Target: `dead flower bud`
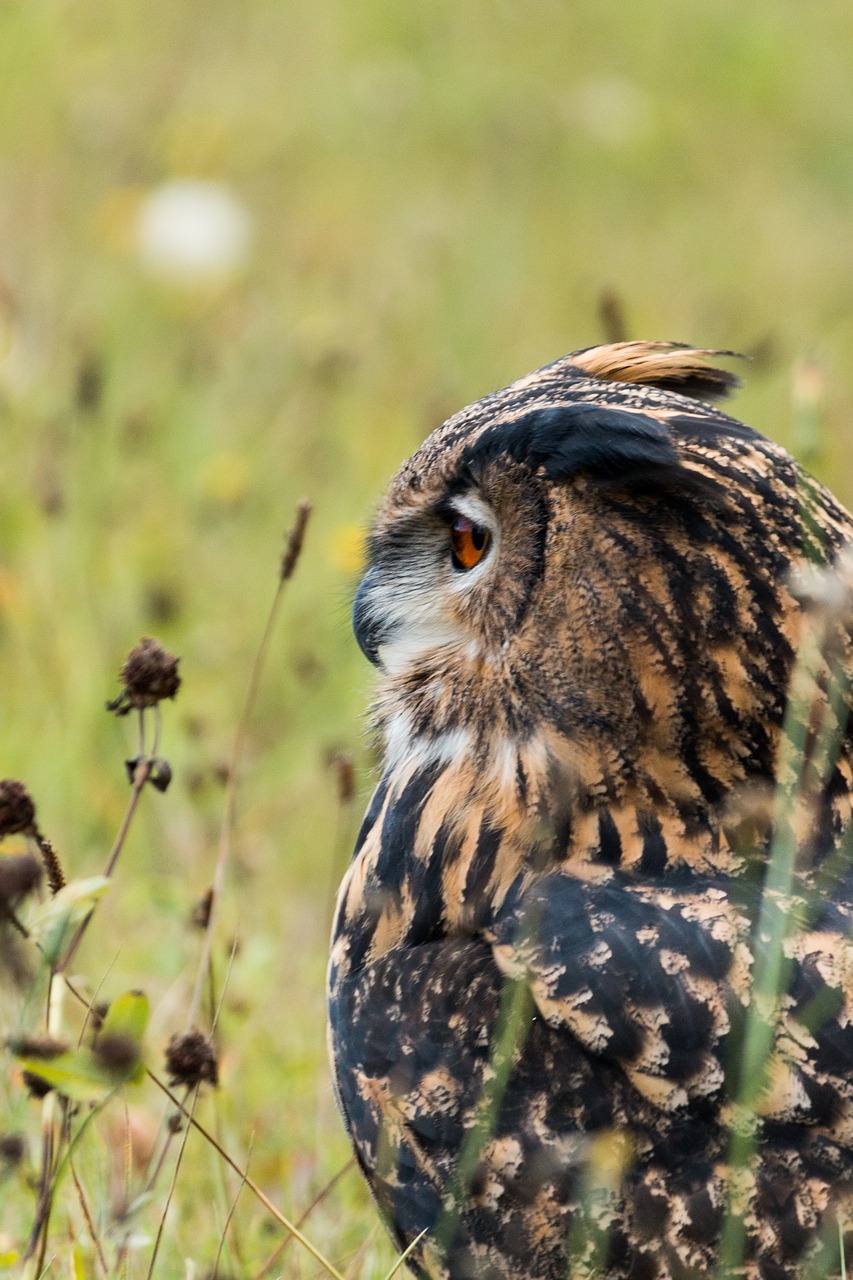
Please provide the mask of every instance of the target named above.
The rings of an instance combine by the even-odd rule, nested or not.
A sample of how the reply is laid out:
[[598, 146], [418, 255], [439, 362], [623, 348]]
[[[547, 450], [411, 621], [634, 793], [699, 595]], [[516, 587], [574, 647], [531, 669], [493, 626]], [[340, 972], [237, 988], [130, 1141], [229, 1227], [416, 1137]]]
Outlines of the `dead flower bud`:
[[184, 1033], [173, 1035], [168, 1044], [165, 1057], [167, 1069], [172, 1086], [180, 1084], [193, 1087], [205, 1082], [216, 1086], [218, 1082], [218, 1063], [210, 1040], [199, 1031], [194, 1029]]
[[285, 582], [292, 576], [295, 569], [301, 553], [307, 524], [312, 510], [312, 505], [307, 499], [302, 499], [297, 505], [294, 522], [286, 537], [286, 542], [280, 565], [280, 579]]
[[161, 793], [167, 790], [172, 780], [172, 770], [168, 761], [161, 757], [157, 757], [154, 762], [150, 779], [152, 786]]
[[7, 1047], [15, 1056], [49, 1061], [67, 1051], [70, 1047], [68, 1042], [46, 1035], [33, 1035], [13, 1039], [8, 1042]]
[[190, 917], [190, 925], [201, 930], [205, 930], [209, 924], [214, 895], [214, 891], [211, 886], [198, 901], [194, 905]]
[[105, 1001], [100, 1001], [89, 1006], [89, 1019], [91, 1027], [95, 1033], [99, 1032], [103, 1025], [107, 1014], [109, 1010], [109, 1002]]
[[140, 1057], [139, 1043], [130, 1036], [121, 1034], [98, 1035], [93, 1047], [95, 1054], [103, 1066], [110, 1071], [125, 1072], [137, 1064]]
[[29, 1096], [36, 1099], [41, 1099], [45, 1097], [52, 1091], [54, 1086], [50, 1084], [39, 1076], [25, 1069], [22, 1073], [22, 1079], [27, 1089]]
[[[139, 755], [125, 760], [125, 767], [128, 780], [132, 785], [135, 781], [136, 775], [136, 770], [140, 763], [148, 759], [143, 755]], [[126, 714], [123, 712], [117, 712], [117, 714]]]
[[144, 777], [157, 791], [166, 792], [172, 780], [172, 770], [168, 761], [162, 757], [149, 758], [143, 754], [125, 760], [125, 767], [128, 780], [132, 785], [136, 785], [137, 779], [137, 771], [140, 765], [144, 765], [146, 769]]
[[[33, 1059], [48, 1061], [67, 1051], [71, 1047], [68, 1043], [49, 1036], [30, 1036], [8, 1042], [8, 1047], [15, 1056]], [[31, 1097], [43, 1099], [54, 1087], [36, 1074], [25, 1069], [21, 1075]]]
[[51, 894], [55, 895], [66, 883], [64, 872], [54, 845], [36, 829], [32, 835], [39, 849], [47, 876], [47, 881]]
[[124, 687], [120, 695], [107, 704], [107, 709], [118, 715], [125, 715], [132, 709], [144, 710], [155, 705], [165, 698], [175, 698], [181, 683], [178, 667], [179, 659], [168, 653], [158, 641], [150, 637], [143, 637], [139, 644], [130, 652], [120, 672]]
[[36, 814], [34, 803], [24, 783], [14, 779], [1, 779], [0, 784], [0, 838], [8, 835], [20, 833], [28, 834], [34, 830]]
[[41, 881], [42, 869], [40, 861], [31, 854], [0, 857], [0, 915], [5, 909], [14, 907], [37, 888]]
[[[60, 1041], [52, 1036], [26, 1036], [9, 1042], [9, 1049], [17, 1057], [32, 1057], [48, 1062], [54, 1057], [59, 1057], [60, 1053], [65, 1053], [70, 1047], [67, 1041]], [[49, 1084], [33, 1071], [22, 1071], [22, 1078], [30, 1098], [45, 1098], [53, 1088], [53, 1084]]]
[[34, 979], [34, 959], [31, 944], [25, 947], [19, 933], [8, 929], [0, 929], [0, 983], [6, 987], [13, 987], [22, 992], [29, 989]]
[[8, 1167], [14, 1167], [21, 1163], [26, 1153], [26, 1145], [24, 1137], [20, 1134], [14, 1133], [10, 1134], [0, 1134], [0, 1161]]
[[347, 804], [353, 799], [355, 788], [355, 781], [354, 764], [351, 756], [343, 752], [335, 754], [330, 761], [330, 766], [333, 771], [337, 785], [338, 800], [342, 804]]

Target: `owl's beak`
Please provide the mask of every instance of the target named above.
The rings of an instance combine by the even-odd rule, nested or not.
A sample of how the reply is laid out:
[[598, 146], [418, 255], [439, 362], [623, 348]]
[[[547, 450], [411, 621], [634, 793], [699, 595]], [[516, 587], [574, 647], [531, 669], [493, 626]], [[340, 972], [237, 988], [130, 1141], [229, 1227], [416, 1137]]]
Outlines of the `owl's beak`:
[[379, 653], [380, 644], [387, 638], [386, 630], [377, 616], [371, 598], [371, 593], [375, 586], [376, 568], [370, 568], [364, 576], [357, 591], [353, 605], [352, 620], [355, 637], [363, 653], [373, 665], [380, 666]]

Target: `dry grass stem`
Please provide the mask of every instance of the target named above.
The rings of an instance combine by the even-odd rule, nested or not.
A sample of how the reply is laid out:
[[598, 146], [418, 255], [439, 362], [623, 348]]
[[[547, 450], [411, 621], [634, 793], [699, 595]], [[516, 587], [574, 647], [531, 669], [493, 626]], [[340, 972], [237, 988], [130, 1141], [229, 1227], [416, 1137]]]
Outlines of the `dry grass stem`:
[[[143, 790], [151, 775], [154, 762], [152, 758], [144, 758], [138, 761], [134, 772], [133, 787], [126, 811], [103, 872], [105, 877], [111, 877], [123, 848]], [[81, 922], [71, 940], [64, 954], [56, 965], [56, 973], [63, 974], [71, 963], [85, 935], [94, 913], [92, 910]]]
[[209, 910], [196, 979], [185, 1022], [187, 1030], [198, 1020], [204, 984], [211, 965], [213, 941], [231, 848], [235, 817], [237, 775], [243, 752], [247, 730], [278, 613], [285, 583], [292, 576], [302, 550], [307, 524], [312, 508], [306, 499], [298, 504], [294, 523], [288, 534], [276, 588], [259, 645], [252, 666], [242, 709], [235, 734], [228, 770], [225, 796], [216, 863], [210, 893]]
[[148, 1280], [152, 1277], [161, 1241], [166, 1220], [175, 1189], [193, 1118], [193, 1114], [198, 1097], [199, 1086], [196, 1086], [189, 1111], [184, 1111], [191, 1123], [185, 1126], [181, 1143], [175, 1163], [171, 1181], [159, 1223], [147, 1274]]
[[103, 1247], [95, 1227], [84, 1190], [78, 1176], [72, 1159], [68, 1164], [78, 1199], [78, 1202], [94, 1247], [100, 1270], [104, 1277], [108, 1277], [109, 1269]]
[[[301, 1228], [313, 1212], [326, 1198], [344, 1176], [355, 1167], [355, 1160], [352, 1156], [320, 1190], [296, 1221], [296, 1225]], [[262, 1280], [279, 1260], [294, 1237], [290, 1233], [280, 1242], [259, 1271], [255, 1273], [253, 1280]]]
[[[220, 1237], [211, 1280], [218, 1280], [220, 1262], [229, 1229], [231, 1225], [240, 1195], [246, 1183], [245, 1176], [240, 1179], [239, 1187], [232, 1199], [229, 1209]], [[246, 1159], [246, 1173], [250, 1164], [254, 1140], [253, 1134], [250, 1141]]]
[[344, 1280], [344, 1278], [299, 1229], [297, 1225], [291, 1222], [273, 1203], [253, 1180], [233, 1159], [222, 1146], [179, 1101], [163, 1082], [149, 1070], [145, 1073], [161, 1091], [166, 1094], [188, 1121], [217, 1152], [218, 1154], [241, 1179], [268, 1211], [324, 1268], [334, 1280]]

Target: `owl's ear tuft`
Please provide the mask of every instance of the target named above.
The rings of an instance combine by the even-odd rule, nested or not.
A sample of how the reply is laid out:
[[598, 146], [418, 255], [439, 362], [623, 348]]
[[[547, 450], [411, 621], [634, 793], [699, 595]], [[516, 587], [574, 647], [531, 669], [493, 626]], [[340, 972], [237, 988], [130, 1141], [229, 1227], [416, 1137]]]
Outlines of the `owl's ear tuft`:
[[731, 372], [707, 363], [710, 357], [741, 358], [735, 352], [709, 349], [696, 349], [680, 344], [657, 342], [623, 342], [593, 347], [573, 354], [570, 362], [589, 375], [601, 380], [640, 384], [676, 392], [691, 398], [706, 401], [724, 398], [739, 385], [739, 379]]
[[544, 474], [551, 481], [564, 481], [583, 473], [597, 481], [629, 487], [648, 487], [650, 481], [671, 481], [674, 474], [681, 472], [680, 459], [665, 424], [650, 415], [589, 403], [571, 403], [531, 411], [516, 419], [496, 423], [486, 428], [466, 450], [461, 461], [466, 470], [476, 469], [502, 455]]

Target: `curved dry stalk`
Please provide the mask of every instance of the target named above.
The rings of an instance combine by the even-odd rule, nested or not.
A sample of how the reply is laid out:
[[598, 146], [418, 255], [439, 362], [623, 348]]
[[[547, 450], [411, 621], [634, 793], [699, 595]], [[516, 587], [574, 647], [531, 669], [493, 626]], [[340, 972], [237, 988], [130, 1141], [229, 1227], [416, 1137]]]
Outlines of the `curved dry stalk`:
[[93, 1242], [98, 1263], [104, 1280], [108, 1280], [109, 1270], [102, 1244], [96, 1231], [91, 1213], [85, 1193], [76, 1171], [73, 1160], [69, 1160], [69, 1168], [78, 1198], [79, 1205], [90, 1236]]
[[[176, 1160], [168, 1193], [158, 1227], [146, 1280], [151, 1280], [159, 1249], [166, 1220], [176, 1185], [180, 1167], [186, 1147], [190, 1128], [189, 1123], [185, 1128]], [[185, 1112], [191, 1121], [197, 1100], [200, 1086], [196, 1085], [191, 1105], [190, 1112]]]
[[274, 628], [285, 584], [293, 574], [303, 546], [305, 532], [312, 507], [310, 502], [304, 499], [297, 504], [294, 522], [287, 536], [285, 550], [280, 564], [277, 584], [260, 642], [252, 666], [242, 709], [236, 730], [229, 764], [222, 820], [205, 934], [194, 987], [188, 1010], [185, 1029], [190, 1030], [198, 1019], [204, 985], [211, 961], [213, 940], [231, 847], [235, 816], [237, 774], [242, 756], [249, 721]]
[[323, 1267], [334, 1280], [345, 1280], [337, 1270], [310, 1241], [273, 1203], [253, 1180], [188, 1110], [179, 1101], [165, 1084], [151, 1070], [146, 1070], [146, 1075], [172, 1102], [183, 1114], [191, 1126], [195, 1128], [243, 1181], [256, 1197], [279, 1223], [284, 1226]]
[[[331, 1192], [343, 1176], [355, 1166], [355, 1158], [351, 1157], [320, 1190], [296, 1221], [296, 1225], [301, 1228], [314, 1210]], [[278, 1261], [293, 1238], [292, 1234], [287, 1236], [277, 1244], [275, 1249], [257, 1273], [253, 1276], [253, 1280], [262, 1280]]]
[[[106, 878], [111, 877], [125, 842], [143, 790], [151, 775], [154, 763], [154, 759], [149, 757], [139, 760], [134, 772], [133, 787], [126, 811], [105, 867], [103, 874]], [[65, 972], [74, 957], [85, 934], [94, 913], [94, 908], [80, 923], [67, 948], [65, 953], [56, 964], [55, 972], [61, 974]]]
[[220, 1262], [228, 1231], [234, 1215], [239, 1197], [245, 1184], [253, 1148], [254, 1135], [251, 1136], [246, 1161], [246, 1174], [241, 1179], [240, 1184], [230, 1206], [221, 1234], [213, 1270], [211, 1280], [218, 1280]]

